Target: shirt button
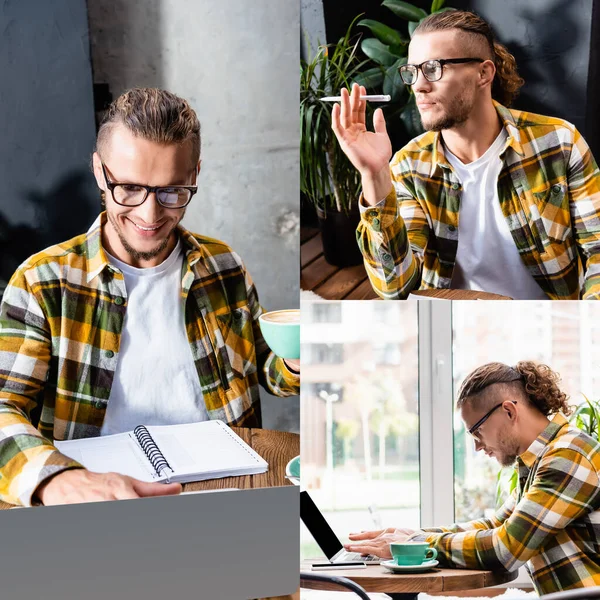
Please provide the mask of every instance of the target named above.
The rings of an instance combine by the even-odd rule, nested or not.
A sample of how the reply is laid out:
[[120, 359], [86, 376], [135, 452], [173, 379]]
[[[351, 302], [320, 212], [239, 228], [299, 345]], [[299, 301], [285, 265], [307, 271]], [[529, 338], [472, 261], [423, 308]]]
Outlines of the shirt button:
[[382, 255], [382, 259], [385, 261], [389, 261], [391, 259], [391, 255], [387, 253], [385, 253]]
[[119, 297], [117, 297], [114, 302], [115, 302], [116, 305], [122, 305], [124, 301], [123, 298]]
[[105, 352], [105, 356], [108, 358], [113, 358], [114, 356], [114, 352], [111, 350], [109, 350]]
[[460, 185], [458, 183], [454, 183], [453, 185], [452, 183], [452, 188], [453, 190], [457, 190], [460, 189]]
[[102, 409], [104, 405], [105, 404], [101, 401], [96, 401], [95, 403], [95, 407], [98, 409]]
[[562, 190], [561, 186], [557, 184], [556, 184], [552, 186], [552, 193], [557, 194], [561, 192]]
[[372, 210], [368, 212], [368, 216], [373, 217], [377, 217], [378, 215], [378, 211], [376, 210]]
[[452, 225], [449, 225], [448, 228], [449, 231], [452, 232], [456, 231], [456, 227]]
[[372, 220], [372, 224], [373, 228], [375, 231], [379, 231], [380, 229], [380, 220], [377, 218], [376, 218]]
[[233, 315], [235, 320], [240, 320], [242, 317], [242, 311], [240, 310], [235, 310]]

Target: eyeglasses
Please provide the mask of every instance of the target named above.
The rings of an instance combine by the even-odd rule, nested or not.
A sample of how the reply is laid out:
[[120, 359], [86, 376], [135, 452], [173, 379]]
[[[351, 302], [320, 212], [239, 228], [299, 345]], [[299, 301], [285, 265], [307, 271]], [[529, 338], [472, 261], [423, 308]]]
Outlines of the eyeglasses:
[[441, 79], [443, 72], [443, 67], [447, 64], [459, 64], [475, 62], [481, 63], [486, 59], [476, 58], [456, 58], [454, 59], [436, 59], [425, 61], [420, 64], [406, 64], [399, 67], [399, 71], [403, 82], [407, 85], [414, 85], [418, 78], [419, 68], [427, 81], [434, 82]]
[[[480, 439], [478, 435], [478, 429], [488, 420], [495, 410], [502, 406], [505, 402], [502, 402], [494, 406], [490, 411], [489, 411], [467, 431], [474, 438], [479, 441]], [[518, 403], [515, 401], [510, 401], [514, 404]]]
[[139, 184], [111, 182], [108, 177], [106, 170], [105, 165], [101, 162], [103, 172], [107, 187], [111, 192], [113, 200], [119, 205], [131, 207], [140, 205], [144, 203], [150, 193], [155, 193], [158, 202], [162, 207], [176, 209], [183, 208], [188, 205], [194, 195], [197, 191], [197, 186], [177, 186], [155, 187]]

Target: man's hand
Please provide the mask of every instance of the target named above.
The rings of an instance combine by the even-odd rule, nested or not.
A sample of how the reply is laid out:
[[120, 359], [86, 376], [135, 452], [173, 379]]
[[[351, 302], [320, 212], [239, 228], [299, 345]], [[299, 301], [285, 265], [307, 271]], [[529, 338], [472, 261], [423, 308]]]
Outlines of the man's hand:
[[332, 128], [343, 151], [361, 175], [365, 201], [372, 205], [386, 197], [392, 188], [391, 176], [389, 170], [389, 163], [392, 153], [391, 143], [388, 135], [382, 109], [377, 109], [373, 116], [374, 132], [369, 132], [366, 127], [366, 100], [360, 100], [360, 95], [366, 95], [365, 87], [354, 84], [350, 95], [345, 88], [341, 90], [341, 105], [335, 104], [332, 111]]
[[283, 359], [285, 364], [289, 369], [295, 373], [299, 373], [300, 371], [300, 360], [298, 359]]
[[360, 533], [353, 533], [349, 535], [351, 542], [344, 545], [345, 549], [351, 552], [357, 552], [366, 555], [371, 554], [383, 558], [391, 558], [390, 543], [402, 543], [406, 541], [408, 537], [417, 531], [409, 529], [402, 529], [388, 528], [383, 530], [371, 531], [364, 531]]
[[85, 469], [70, 469], [56, 475], [38, 487], [35, 495], [45, 505], [51, 505], [127, 499], [151, 496], [174, 495], [181, 493], [183, 487], [178, 483], [165, 484], [161, 483], [146, 483], [130, 477], [115, 473], [94, 473]]

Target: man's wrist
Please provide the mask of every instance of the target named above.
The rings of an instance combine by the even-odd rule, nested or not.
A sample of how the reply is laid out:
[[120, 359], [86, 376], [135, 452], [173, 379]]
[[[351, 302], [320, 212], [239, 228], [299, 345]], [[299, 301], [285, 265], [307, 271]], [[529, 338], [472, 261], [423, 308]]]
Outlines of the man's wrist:
[[388, 196], [393, 188], [393, 184], [389, 168], [386, 164], [386, 167], [377, 173], [361, 173], [361, 178], [364, 202], [369, 206], [373, 206]]

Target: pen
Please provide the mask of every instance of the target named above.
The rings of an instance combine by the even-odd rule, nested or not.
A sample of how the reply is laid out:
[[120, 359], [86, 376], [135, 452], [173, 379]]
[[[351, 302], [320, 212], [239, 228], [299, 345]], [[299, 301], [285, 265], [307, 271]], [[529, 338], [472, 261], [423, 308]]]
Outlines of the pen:
[[[392, 99], [390, 95], [367, 95], [359, 97], [362, 100], [366, 100], [374, 102], [388, 102]], [[332, 96], [328, 97], [324, 97], [319, 99], [323, 101], [328, 101], [337, 102], [341, 101], [341, 96]]]

